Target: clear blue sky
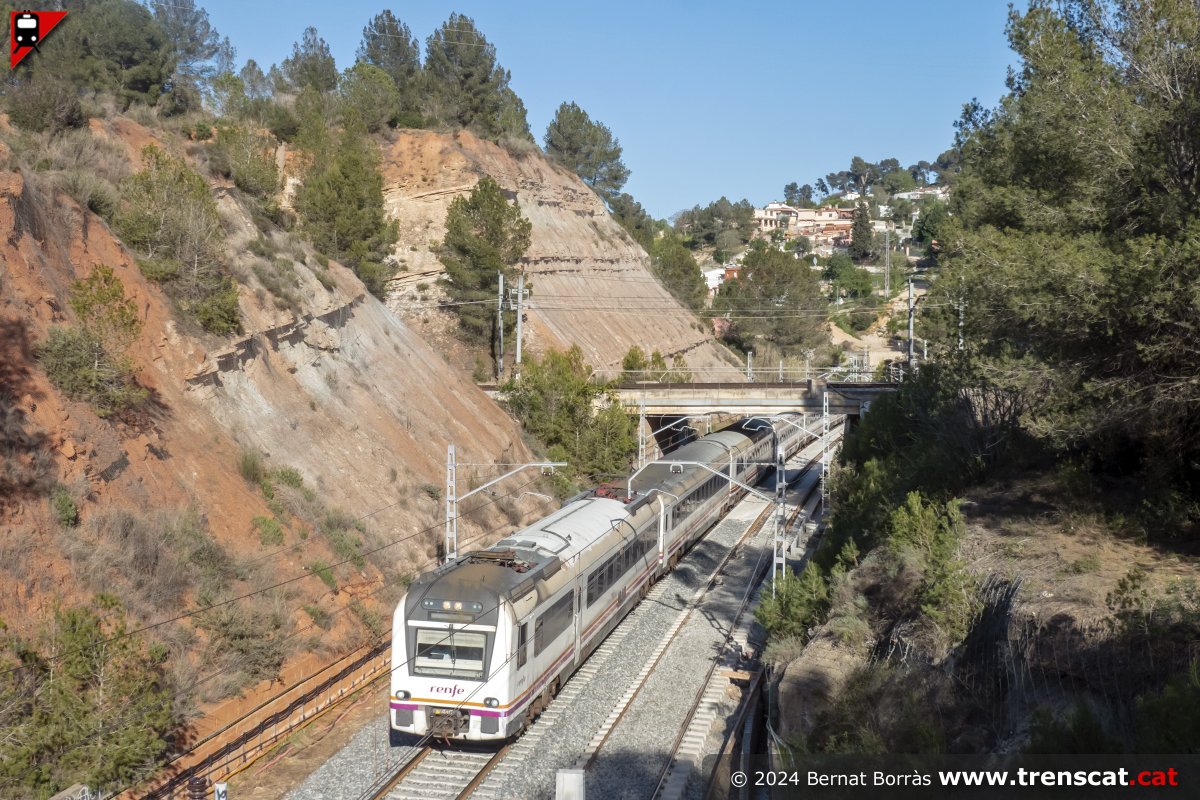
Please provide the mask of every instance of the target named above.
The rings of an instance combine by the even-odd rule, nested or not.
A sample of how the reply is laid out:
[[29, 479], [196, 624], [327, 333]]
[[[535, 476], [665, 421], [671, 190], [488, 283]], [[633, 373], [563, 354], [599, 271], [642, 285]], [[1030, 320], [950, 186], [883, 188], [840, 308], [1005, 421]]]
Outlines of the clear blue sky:
[[[497, 49], [499, 62], [512, 73], [512, 86], [526, 103], [530, 127], [539, 142], [559, 103], [572, 100], [612, 129], [624, 148], [624, 161], [633, 173], [626, 187], [656, 218], [725, 196], [761, 204], [781, 197], [783, 185], [793, 180], [802, 184], [846, 167], [855, 154], [872, 161], [894, 156], [904, 164], [933, 159], [949, 145], [962, 104], [975, 96], [990, 107], [1003, 93], [1006, 68], [1014, 60], [1003, 35], [1007, 4], [998, 0], [835, 1], [792, 0], [754, 4], [724, 0], [559, 0], [455, 0], [411, 0], [389, 6], [421, 42], [455, 10], [472, 18]], [[340, 69], [351, 65], [366, 22], [386, 6], [378, 2], [249, 2], [242, 0], [198, 0], [209, 12], [212, 22], [237, 47], [239, 64], [252, 57], [265, 68], [286, 58], [307, 25], [314, 25], [330, 45]]]

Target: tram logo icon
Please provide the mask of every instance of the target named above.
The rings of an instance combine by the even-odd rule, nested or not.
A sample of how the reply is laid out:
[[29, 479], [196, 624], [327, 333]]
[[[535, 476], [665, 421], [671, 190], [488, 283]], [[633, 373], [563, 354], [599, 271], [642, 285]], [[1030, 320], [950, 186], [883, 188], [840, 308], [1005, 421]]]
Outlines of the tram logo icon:
[[68, 12], [60, 11], [32, 11], [10, 12], [10, 45], [11, 49], [10, 68], [14, 68], [31, 52], [38, 49], [43, 40], [65, 17]]

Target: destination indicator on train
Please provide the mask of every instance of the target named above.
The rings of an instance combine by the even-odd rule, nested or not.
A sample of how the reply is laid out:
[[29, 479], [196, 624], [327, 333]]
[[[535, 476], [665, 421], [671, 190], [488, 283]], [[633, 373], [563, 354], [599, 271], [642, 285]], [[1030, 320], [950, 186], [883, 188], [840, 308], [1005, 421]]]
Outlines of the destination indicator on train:
[[29, 53], [39, 49], [39, 45], [46, 37], [67, 15], [67, 11], [35, 11], [26, 10], [10, 12], [10, 68], [15, 68]]

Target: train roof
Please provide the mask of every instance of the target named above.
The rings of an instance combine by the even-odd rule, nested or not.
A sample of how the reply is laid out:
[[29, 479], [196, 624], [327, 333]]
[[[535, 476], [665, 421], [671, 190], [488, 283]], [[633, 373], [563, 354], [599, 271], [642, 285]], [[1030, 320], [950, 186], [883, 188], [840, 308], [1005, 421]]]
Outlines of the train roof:
[[628, 515], [624, 504], [612, 499], [592, 497], [569, 503], [549, 516], [497, 542], [488, 548], [463, 554], [453, 562], [418, 577], [408, 589], [411, 597], [476, 601], [488, 608], [497, 596], [516, 599], [532, 590], [538, 581], [552, 577], [565, 562], [594, 543]]
[[676, 467], [681, 472], [672, 472], [672, 463], [685, 462], [698, 462], [712, 465], [719, 470], [723, 463], [728, 463], [730, 449], [747, 444], [748, 437], [738, 432], [725, 430], [706, 436], [700, 440], [687, 444], [658, 460], [647, 465], [633, 481], [631, 487], [635, 495], [653, 486], [672, 493], [674, 485], [692, 482], [695, 472], [708, 471], [692, 465]]
[[628, 516], [624, 504], [617, 500], [597, 497], [591, 497], [569, 503], [548, 517], [514, 533], [492, 546], [492, 550], [515, 549], [522, 551], [527, 550], [566, 561], [581, 552], [611, 530], [616, 523]]

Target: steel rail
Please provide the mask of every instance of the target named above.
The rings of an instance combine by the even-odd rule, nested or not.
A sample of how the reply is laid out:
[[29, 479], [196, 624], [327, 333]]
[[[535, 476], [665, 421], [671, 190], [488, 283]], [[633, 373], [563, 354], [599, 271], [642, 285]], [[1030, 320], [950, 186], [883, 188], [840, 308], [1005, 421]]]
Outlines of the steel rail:
[[[679, 728], [671, 748], [669, 757], [659, 773], [659, 778], [651, 796], [652, 800], [660, 797], [673, 768], [677, 762], [679, 749], [701, 703], [712, 678], [721, 662], [719, 655], [713, 661], [703, 681], [697, 689], [686, 716]], [[772, 562], [762, 559], [749, 577], [749, 588], [731, 621], [729, 629], [722, 644], [722, 653], [732, 639], [737, 626], [754, 597], [754, 589], [762, 582]], [[804, 506], [819, 489], [819, 482], [814, 482], [807, 489], [790, 515], [784, 526], [785, 530], [794, 524], [795, 520], [803, 510]], [[818, 456], [808, 461], [801, 470], [802, 475], [819, 465], [820, 457]], [[769, 504], [763, 513], [773, 511]], [[749, 528], [743, 538], [751, 532]], [[740, 539], [737, 546], [742, 543]]]

